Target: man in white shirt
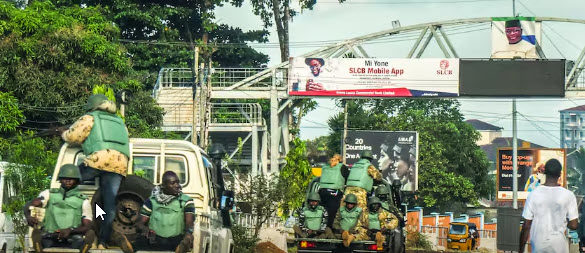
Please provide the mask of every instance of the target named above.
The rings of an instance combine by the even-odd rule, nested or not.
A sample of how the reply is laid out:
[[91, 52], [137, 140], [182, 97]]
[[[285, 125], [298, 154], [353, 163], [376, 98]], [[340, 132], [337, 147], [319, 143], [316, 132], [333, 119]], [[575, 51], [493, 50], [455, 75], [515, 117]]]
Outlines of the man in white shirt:
[[558, 184], [558, 180], [561, 175], [562, 169], [561, 163], [555, 159], [550, 159], [545, 165], [546, 182], [538, 187], [528, 195], [522, 215], [525, 220], [521, 232], [520, 239], [519, 252], [524, 253], [525, 244], [530, 236], [531, 240], [531, 246], [532, 252], [539, 252], [569, 253], [569, 248], [565, 236], [566, 228], [577, 229], [578, 225], [578, 211], [576, 198], [573, 193]]

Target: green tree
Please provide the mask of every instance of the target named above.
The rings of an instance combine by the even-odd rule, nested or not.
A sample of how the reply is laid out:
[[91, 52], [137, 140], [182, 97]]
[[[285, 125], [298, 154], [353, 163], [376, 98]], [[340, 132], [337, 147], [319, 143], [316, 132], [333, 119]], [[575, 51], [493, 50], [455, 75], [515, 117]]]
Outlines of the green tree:
[[253, 214], [255, 218], [253, 233], [253, 238], [257, 238], [262, 227], [269, 219], [275, 217], [279, 208], [279, 203], [281, 203], [284, 190], [279, 187], [277, 176], [263, 175], [252, 176], [248, 174], [239, 174], [239, 190], [235, 193], [238, 200], [247, 204], [250, 208], [251, 214]]
[[83, 106], [94, 85], [99, 84], [112, 84], [122, 80], [130, 69], [130, 62], [126, 56], [124, 48], [116, 42], [119, 32], [118, 28], [105, 18], [102, 14], [103, 9], [98, 7], [81, 8], [77, 7], [56, 8], [50, 1], [35, 1], [23, 9], [18, 9], [10, 3], [1, 1], [0, 9], [0, 92], [11, 92], [18, 100], [27, 120], [23, 125], [30, 128], [48, 128], [62, 125], [71, 122], [83, 113]]
[[313, 166], [319, 163], [326, 163], [329, 157], [333, 155], [330, 151], [327, 145], [328, 137], [324, 135], [325, 136], [320, 136], [312, 140], [306, 140], [306, 149], [307, 157], [309, 161]]
[[285, 158], [286, 164], [281, 171], [279, 175], [279, 188], [283, 189], [283, 198], [281, 206], [283, 211], [283, 215], [288, 216], [290, 212], [302, 206], [305, 201], [306, 191], [309, 183], [313, 177], [311, 169], [313, 169], [309, 162], [306, 155], [306, 147], [305, 142], [296, 137], [292, 142], [293, 146]]
[[9, 139], [0, 139], [0, 154], [5, 161], [9, 162], [5, 169], [3, 176], [8, 188], [8, 192], [7, 201], [3, 205], [3, 210], [11, 217], [17, 237], [17, 248], [21, 249], [25, 249], [25, 235], [29, 231], [22, 211], [25, 203], [34, 198], [43, 190], [49, 188], [50, 176], [57, 159], [57, 154], [46, 148], [49, 146], [46, 141], [40, 138], [35, 138], [32, 132], [25, 133], [20, 133], [13, 138]]
[[23, 121], [24, 123], [24, 117], [21, 110], [18, 106], [18, 102], [16, 98], [9, 93], [0, 92], [0, 132], [14, 131]]
[[[417, 204], [429, 207], [443, 208], [454, 202], [461, 202], [476, 203], [478, 197], [489, 197], [495, 187], [488, 178], [488, 160], [476, 144], [480, 134], [469, 125], [463, 121], [463, 115], [459, 112], [460, 103], [454, 100], [440, 99], [427, 100], [419, 99], [400, 99], [380, 100], [360, 100], [359, 104], [354, 101], [348, 100], [348, 128], [361, 129], [396, 131], [417, 131], [419, 135], [419, 191]], [[341, 113], [331, 118], [328, 123], [333, 133], [329, 137], [329, 147], [337, 152], [341, 151], [339, 141], [341, 137], [343, 126], [343, 114]]]

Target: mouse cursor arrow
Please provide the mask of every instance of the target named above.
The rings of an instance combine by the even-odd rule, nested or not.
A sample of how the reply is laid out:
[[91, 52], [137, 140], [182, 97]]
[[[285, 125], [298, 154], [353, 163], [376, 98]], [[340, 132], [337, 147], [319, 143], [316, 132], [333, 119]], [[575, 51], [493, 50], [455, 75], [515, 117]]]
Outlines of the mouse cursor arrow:
[[106, 214], [101, 207], [97, 204], [96, 205], [96, 209], [95, 207], [96, 213], [96, 217], [95, 215], [96, 220], [98, 217], [102, 219], [103, 220], [104, 220], [103, 215], [107, 215]]

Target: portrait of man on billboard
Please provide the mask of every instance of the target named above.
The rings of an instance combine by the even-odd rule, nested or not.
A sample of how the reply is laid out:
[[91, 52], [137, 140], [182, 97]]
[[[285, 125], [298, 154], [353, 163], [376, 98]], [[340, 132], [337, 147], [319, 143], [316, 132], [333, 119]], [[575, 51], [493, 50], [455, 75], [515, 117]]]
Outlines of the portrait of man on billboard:
[[316, 78], [321, 74], [323, 65], [325, 64], [324, 60], [321, 58], [306, 58], [305, 60], [305, 64], [309, 66], [310, 71], [314, 78], [307, 79], [306, 86], [306, 90], [309, 91], [324, 91], [327, 89], [325, 89], [323, 84], [316, 81]]
[[511, 18], [492, 18], [492, 53], [491, 58], [537, 58], [536, 48], [537, 42], [540, 38], [540, 25], [535, 22], [533, 17], [513, 17]]

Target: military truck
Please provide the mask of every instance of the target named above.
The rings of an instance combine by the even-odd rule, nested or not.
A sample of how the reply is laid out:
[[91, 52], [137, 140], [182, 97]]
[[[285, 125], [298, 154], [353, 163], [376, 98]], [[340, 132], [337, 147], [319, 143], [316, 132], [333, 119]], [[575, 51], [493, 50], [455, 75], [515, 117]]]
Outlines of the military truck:
[[[375, 241], [353, 241], [348, 248], [342, 244], [342, 240], [331, 239], [294, 238], [294, 241], [297, 247], [298, 253], [306, 253], [344, 252], [350, 252], [401, 253], [405, 252], [405, 234], [404, 229], [405, 225], [404, 216], [405, 210], [403, 209], [400, 191], [401, 182], [397, 179], [391, 184], [385, 180], [380, 184], [375, 187], [386, 187], [390, 193], [388, 200], [389, 206], [397, 207], [393, 213], [399, 220], [399, 226], [388, 234], [386, 234], [386, 241], [382, 248], [378, 248]], [[307, 195], [313, 192], [318, 192], [320, 188], [320, 178], [316, 177], [311, 181], [307, 190]], [[335, 214], [331, 214], [330, 219], [332, 219]]]
[[[144, 200], [148, 198], [154, 186], [162, 183], [162, 176], [165, 171], [174, 171], [179, 177], [184, 193], [194, 199], [196, 208], [196, 218], [194, 226], [194, 242], [193, 253], [234, 253], [234, 246], [228, 209], [231, 207], [225, 199], [234, 196], [230, 191], [224, 191], [223, 180], [221, 170], [216, 164], [221, 164], [215, 159], [221, 159], [220, 156], [212, 158], [200, 148], [187, 141], [158, 139], [130, 139], [131, 158], [128, 175], [122, 183], [117, 196], [117, 209], [116, 213], [105, 215], [115, 215], [113, 229], [125, 234], [132, 242], [137, 236], [136, 226]], [[57, 177], [61, 166], [68, 163], [79, 164], [83, 162], [84, 154], [80, 148], [65, 144], [61, 147], [51, 182], [51, 189], [60, 187]], [[98, 179], [82, 182], [79, 187], [82, 192], [90, 197], [95, 217], [95, 204], [103, 207], [99, 200]], [[0, 252], [11, 252], [14, 244], [14, 234], [8, 230], [2, 230], [0, 234]], [[59, 248], [46, 248], [44, 252], [77, 252], [79, 250]], [[92, 249], [91, 252], [122, 252], [115, 249], [102, 250]], [[4, 194], [8, 191], [0, 176], [0, 185]], [[96, 229], [99, 230], [101, 219], [95, 219]], [[29, 252], [33, 252], [32, 243], [29, 239]], [[11, 224], [2, 224], [2, 228], [9, 228]], [[2, 221], [9, 222], [9, 218]]]

